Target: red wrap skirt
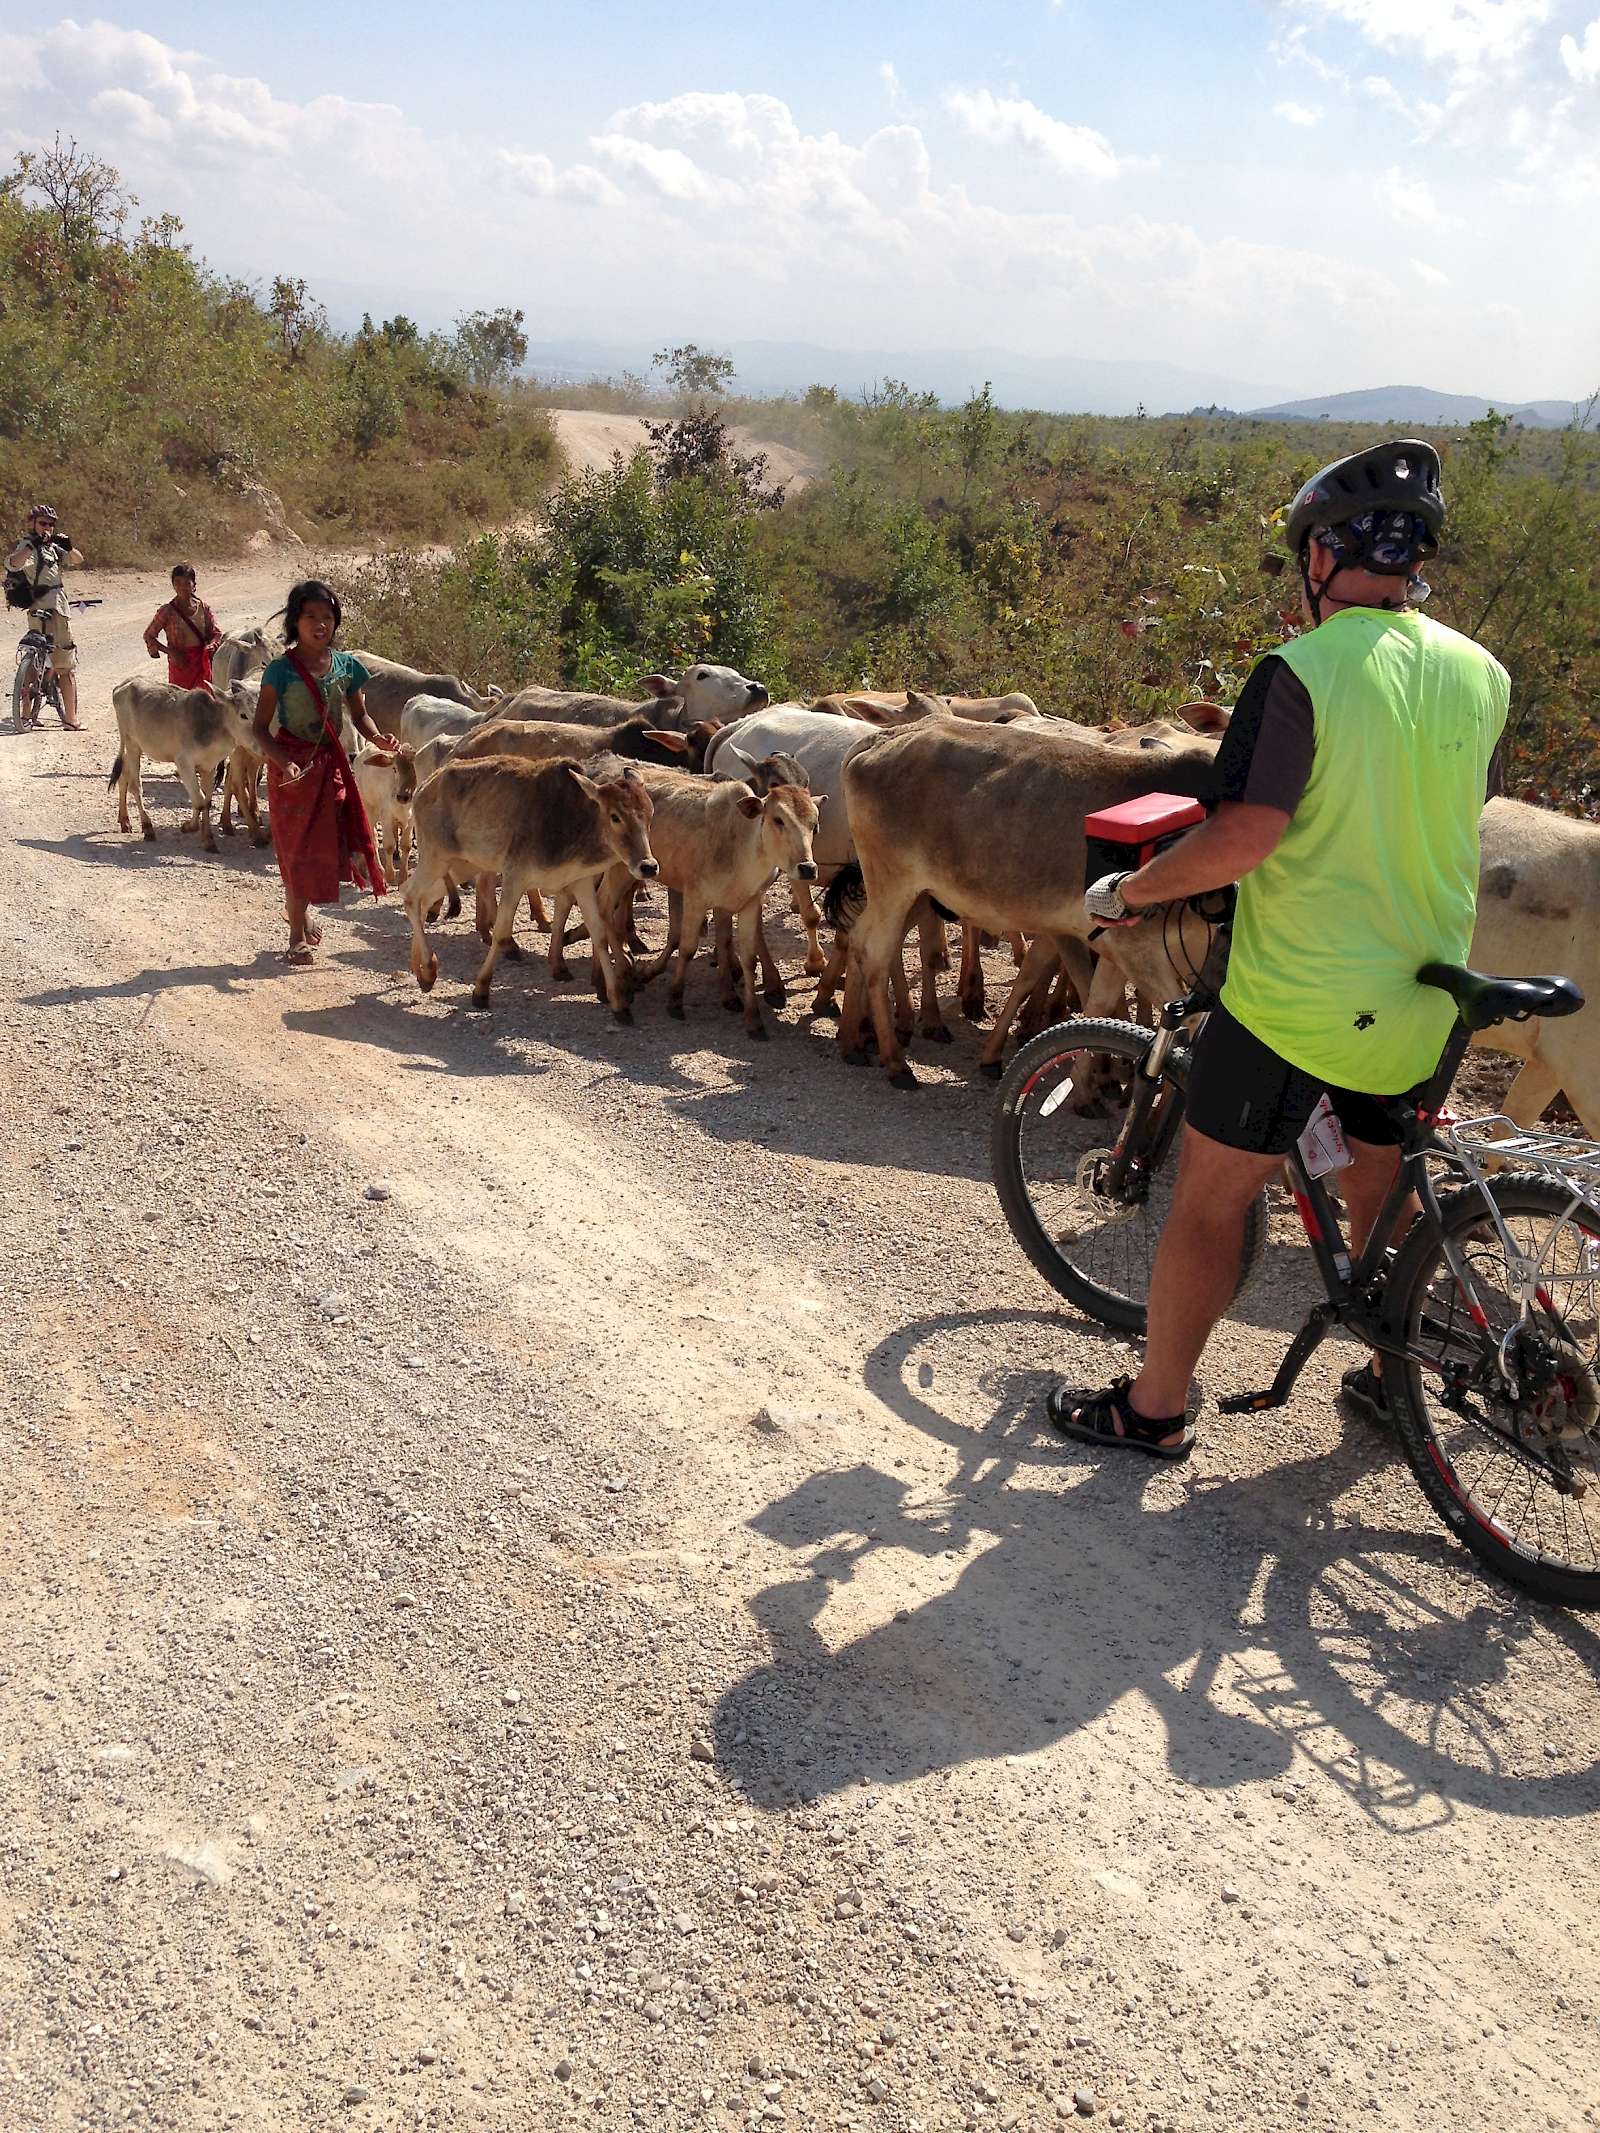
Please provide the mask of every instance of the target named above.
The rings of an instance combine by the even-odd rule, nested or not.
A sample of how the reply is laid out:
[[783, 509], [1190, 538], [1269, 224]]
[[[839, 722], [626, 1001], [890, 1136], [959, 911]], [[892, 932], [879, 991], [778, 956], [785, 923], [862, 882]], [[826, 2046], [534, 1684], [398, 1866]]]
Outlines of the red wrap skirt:
[[276, 740], [303, 768], [300, 777], [291, 780], [273, 763], [267, 769], [270, 827], [281, 876], [288, 894], [313, 904], [337, 904], [342, 882], [359, 883], [352, 862], [360, 859], [375, 896], [386, 892], [369, 821], [344, 750], [337, 742], [311, 743], [281, 732]]

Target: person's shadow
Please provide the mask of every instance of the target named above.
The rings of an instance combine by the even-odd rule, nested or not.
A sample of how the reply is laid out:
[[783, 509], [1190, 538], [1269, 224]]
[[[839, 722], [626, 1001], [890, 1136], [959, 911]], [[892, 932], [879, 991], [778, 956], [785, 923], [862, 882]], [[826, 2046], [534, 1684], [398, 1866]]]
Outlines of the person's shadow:
[[[1414, 1530], [1354, 1526], [1317, 1508], [1374, 1458], [1395, 1457], [1367, 1434], [1247, 1478], [1209, 1482], [1061, 1442], [1039, 1418], [1049, 1379], [1042, 1371], [1005, 1372], [988, 1383], [989, 1415], [954, 1423], [913, 1385], [915, 1351], [939, 1333], [1026, 1329], [1047, 1314], [986, 1312], [914, 1323], [873, 1352], [867, 1382], [904, 1416], [958, 1448], [958, 1470], [946, 1491], [910, 1497], [906, 1483], [865, 1464], [817, 1475], [770, 1504], [751, 1523], [763, 1535], [808, 1556], [801, 1574], [766, 1587], [751, 1604], [773, 1654], [722, 1697], [712, 1731], [718, 1760], [754, 1800], [771, 1806], [864, 1782], [899, 1782], [987, 1757], [1033, 1752], [1096, 1720], [1135, 1689], [1162, 1718], [1172, 1774], [1202, 1788], [1282, 1777], [1300, 1753], [1318, 1763], [1376, 1817], [1410, 1828], [1449, 1814], [1467, 1796], [1504, 1812], [1593, 1813], [1600, 1794], [1592, 1758], [1523, 1777], [1501, 1735], [1506, 1675], [1522, 1644], [1537, 1633], [1564, 1643], [1576, 1678], [1596, 1678], [1600, 1640], [1575, 1617], [1534, 1606], [1485, 1582], [1443, 1533], [1433, 1534], [1419, 1493]], [[954, 1581], [917, 1605], [918, 1572], [908, 1566], [906, 1605], [837, 1648], [821, 1632], [827, 1602], [877, 1551], [965, 1559]], [[1072, 1487], [1031, 1485], [1028, 1468], [1082, 1471]]]

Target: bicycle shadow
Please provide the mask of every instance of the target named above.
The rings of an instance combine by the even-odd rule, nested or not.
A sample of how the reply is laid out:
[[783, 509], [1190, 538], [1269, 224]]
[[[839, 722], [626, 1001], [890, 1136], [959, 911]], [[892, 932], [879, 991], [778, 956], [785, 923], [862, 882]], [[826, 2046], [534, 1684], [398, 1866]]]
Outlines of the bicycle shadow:
[[[915, 1320], [875, 1348], [864, 1369], [868, 1388], [899, 1416], [957, 1453], [947, 1487], [914, 1500], [905, 1481], [867, 1465], [818, 1474], [765, 1507], [750, 1524], [805, 1560], [797, 1576], [769, 1585], [750, 1603], [773, 1655], [724, 1694], [712, 1726], [717, 1760], [754, 1800], [769, 1805], [830, 1794], [861, 1782], [899, 1783], [997, 1756], [1036, 1753], [1100, 1720], [1133, 1690], [1161, 1719], [1172, 1776], [1208, 1790], [1277, 1778], [1310, 1760], [1385, 1827], [1410, 1831], [1450, 1818], [1465, 1801], [1508, 1815], [1578, 1815], [1600, 1808], [1600, 1763], [1524, 1776], [1502, 1712], [1511, 1671], [1534, 1645], [1566, 1647], [1545, 1679], [1597, 1678], [1600, 1638], [1578, 1621], [1488, 1585], [1443, 1534], [1402, 1528], [1348, 1522], [1318, 1508], [1370, 1470], [1374, 1445], [1364, 1431], [1254, 1476], [1198, 1478], [1063, 1443], [1040, 1417], [1051, 1372], [999, 1368], [981, 1380], [990, 1411], [976, 1423], [934, 1405], [928, 1345], [1051, 1325], [1050, 1314], [992, 1310]], [[880, 1553], [871, 1578], [877, 1612], [886, 1581], [926, 1586], [915, 1563], [949, 1555], [962, 1562], [953, 1584], [834, 1646], [822, 1632], [828, 1603]]]

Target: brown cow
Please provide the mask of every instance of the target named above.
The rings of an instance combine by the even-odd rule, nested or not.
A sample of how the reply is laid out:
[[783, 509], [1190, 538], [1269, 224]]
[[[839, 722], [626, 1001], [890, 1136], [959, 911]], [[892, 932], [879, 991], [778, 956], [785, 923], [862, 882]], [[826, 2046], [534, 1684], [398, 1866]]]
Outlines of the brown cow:
[[[745, 1030], [757, 1040], [767, 1037], [757, 1001], [758, 925], [762, 896], [778, 872], [803, 882], [817, 879], [811, 841], [820, 817], [816, 800], [799, 786], [778, 784], [761, 797], [739, 782], [699, 780], [674, 772], [647, 769], [640, 773], [653, 801], [652, 842], [669, 895], [669, 932], [665, 949], [636, 973], [642, 984], [673, 963], [668, 1013], [681, 1020], [687, 967], [695, 954], [708, 912], [731, 912], [740, 986], [727, 973], [726, 1005], [743, 1005]], [[606, 878], [603, 901], [610, 924], [619, 932], [629, 900], [630, 883], [619, 867]]]
[[886, 692], [835, 692], [815, 700], [808, 708], [820, 713], [858, 718], [881, 728], [898, 727], [941, 712], [985, 723], [1006, 723], [1023, 716], [1039, 716], [1033, 698], [1020, 690], [1000, 696], [976, 697], [914, 691]]
[[[847, 1057], [859, 1054], [863, 1015], [871, 1009], [885, 1071], [903, 1085], [915, 1085], [888, 1010], [886, 979], [920, 895], [928, 894], [985, 932], [1058, 935], [1084, 941], [1093, 927], [1083, 907], [1086, 861], [1083, 820], [1087, 813], [1158, 789], [1209, 798], [1214, 790], [1214, 743], [1193, 735], [1185, 747], [1125, 753], [1034, 730], [932, 718], [867, 744], [848, 760], [844, 773], [847, 807], [864, 879], [867, 906], [856, 924], [840, 1039]], [[1116, 937], [1115, 962], [1152, 997], [1169, 997], [1179, 980], [1164, 951], [1160, 928], [1144, 924]]]
[[[596, 890], [601, 876], [614, 865], [640, 881], [654, 878], [658, 870], [650, 845], [651, 797], [632, 768], [598, 783], [566, 759], [539, 765], [500, 755], [463, 762], [448, 762], [422, 784], [413, 803], [417, 863], [404, 899], [412, 930], [411, 968], [422, 991], [431, 990], [437, 975], [437, 957], [428, 950], [423, 917], [444, 893], [450, 876], [498, 874], [504, 889], [485, 959], [473, 986], [474, 1005], [486, 1006], [494, 966], [510, 935], [521, 895], [536, 889], [572, 894], [589, 926], [593, 955], [613, 1012], [620, 1021], [632, 1019], [622, 981], [608, 951]], [[560, 935], [552, 935], [553, 960]]]

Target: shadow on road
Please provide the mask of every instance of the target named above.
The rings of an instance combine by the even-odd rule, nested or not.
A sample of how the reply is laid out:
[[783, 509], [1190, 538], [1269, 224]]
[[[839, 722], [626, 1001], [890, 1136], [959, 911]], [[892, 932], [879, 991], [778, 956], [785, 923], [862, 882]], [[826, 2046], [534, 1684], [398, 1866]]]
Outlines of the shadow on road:
[[[751, 1525], [806, 1560], [795, 1578], [768, 1586], [751, 1604], [773, 1656], [725, 1694], [713, 1721], [717, 1760], [757, 1801], [771, 1805], [1043, 1749], [1099, 1719], [1133, 1690], [1161, 1717], [1173, 1776], [1205, 1789], [1279, 1777], [1301, 1758], [1319, 1766], [1376, 1820], [1402, 1831], [1448, 1819], [1462, 1801], [1510, 1814], [1577, 1815], [1600, 1807], [1600, 1773], [1590, 1761], [1558, 1768], [1528, 1738], [1505, 1735], [1506, 1680], [1525, 1652], [1548, 1696], [1552, 1679], [1594, 1683], [1600, 1639], [1575, 1616], [1536, 1607], [1486, 1582], [1442, 1534], [1433, 1534], [1419, 1493], [1416, 1529], [1352, 1523], [1322, 1508], [1395, 1453], [1365, 1432], [1250, 1478], [1198, 1479], [1063, 1443], [1041, 1418], [1048, 1373], [1001, 1363], [980, 1378], [986, 1412], [952, 1417], [935, 1404], [933, 1349], [946, 1382], [951, 1343], [1012, 1357], [1051, 1322], [1048, 1313], [987, 1311], [914, 1321], [875, 1349], [864, 1367], [867, 1387], [901, 1418], [952, 1448], [958, 1464], [947, 1488], [913, 1498], [904, 1481], [866, 1465], [821, 1473], [766, 1507]], [[831, 1597], [878, 1551], [905, 1554], [906, 1605], [835, 1650], [820, 1622]], [[958, 1561], [953, 1581], [916, 1605], [916, 1558]]]

